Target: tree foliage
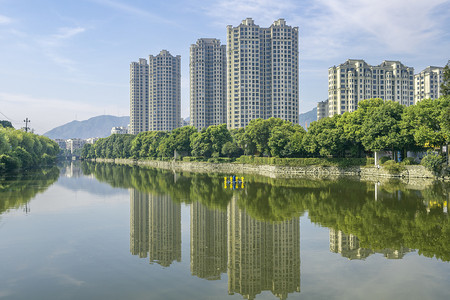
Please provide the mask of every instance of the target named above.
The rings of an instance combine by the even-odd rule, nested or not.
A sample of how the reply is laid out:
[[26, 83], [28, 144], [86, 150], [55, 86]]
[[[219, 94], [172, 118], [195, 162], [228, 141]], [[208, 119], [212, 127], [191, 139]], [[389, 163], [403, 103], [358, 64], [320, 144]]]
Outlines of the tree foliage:
[[28, 168], [44, 164], [48, 164], [54, 161], [59, 152], [59, 147], [57, 143], [47, 137], [34, 134], [11, 128], [6, 128], [0, 127], [0, 171], [10, 170], [18, 168]]
[[86, 145], [83, 154], [83, 158], [123, 158], [127, 157], [140, 158], [173, 158], [175, 151], [181, 156], [191, 156], [207, 158], [214, 157], [238, 157], [243, 154], [259, 157], [270, 157], [291, 158], [308, 157], [360, 158], [382, 150], [395, 151], [421, 150], [432, 147], [441, 147], [449, 141], [450, 131], [450, 95], [434, 100], [429, 99], [420, 101], [417, 105], [406, 107], [392, 101], [385, 101], [381, 99], [372, 99], [360, 101], [357, 110], [312, 122], [307, 132], [297, 124], [275, 118], [251, 120], [245, 128], [228, 130], [225, 124], [211, 126], [198, 131], [193, 127], [189, 126], [178, 128], [170, 132], [144, 132], [134, 136], [112, 136], [98, 141], [92, 146]]

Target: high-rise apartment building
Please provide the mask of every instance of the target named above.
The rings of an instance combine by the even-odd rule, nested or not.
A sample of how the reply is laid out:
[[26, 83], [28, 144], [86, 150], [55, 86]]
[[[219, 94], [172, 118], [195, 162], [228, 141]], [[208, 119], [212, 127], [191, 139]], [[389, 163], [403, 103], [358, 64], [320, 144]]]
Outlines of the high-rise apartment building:
[[149, 55], [149, 62], [149, 130], [154, 131], [170, 131], [176, 128], [180, 127], [181, 113], [181, 58], [179, 55], [174, 57], [166, 50], [162, 50], [157, 56]]
[[255, 24], [251, 18], [246, 18], [238, 27], [227, 26], [227, 128], [238, 128], [245, 127], [251, 119], [277, 117], [298, 124], [299, 108], [299, 86], [298, 27], [287, 26], [284, 19], [277, 20], [268, 28], [262, 28]]
[[318, 101], [317, 108], [317, 120], [319, 120], [325, 117], [328, 117], [328, 100], [323, 101], [319, 102]]
[[414, 86], [413, 82], [414, 72], [413, 68], [405, 66], [398, 61], [385, 61], [377, 66], [368, 65], [364, 60], [359, 60], [349, 59], [345, 63], [329, 68], [328, 75], [329, 82], [328, 95], [328, 115], [331, 116], [338, 114], [355, 111], [358, 106], [358, 102], [365, 99], [376, 98], [394, 101], [407, 106], [414, 104]]
[[157, 56], [149, 55], [149, 62], [142, 58], [137, 62], [132, 62], [130, 66], [130, 124], [131, 134], [137, 134], [144, 131], [169, 131], [181, 126], [180, 122], [181, 116], [181, 56], [173, 56], [166, 50], [162, 50]]
[[443, 67], [429, 66], [419, 73], [414, 76], [414, 96], [415, 104], [421, 100], [426, 99], [438, 99], [441, 95], [440, 90], [440, 86], [443, 81]]
[[191, 45], [190, 50], [190, 124], [199, 130], [212, 125], [217, 125], [226, 123], [226, 46], [221, 44], [219, 39], [203, 38], [198, 40], [196, 44]]
[[148, 86], [149, 67], [146, 59], [140, 58], [138, 62], [132, 62], [130, 65], [130, 124], [131, 134], [138, 134], [139, 132], [148, 131], [149, 121], [149, 113], [148, 92], [149, 84]]

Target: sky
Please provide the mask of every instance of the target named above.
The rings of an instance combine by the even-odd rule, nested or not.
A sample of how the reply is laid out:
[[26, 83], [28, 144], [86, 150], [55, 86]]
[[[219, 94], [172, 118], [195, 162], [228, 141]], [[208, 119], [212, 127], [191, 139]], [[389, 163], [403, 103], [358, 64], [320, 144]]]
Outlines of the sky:
[[74, 120], [83, 120], [103, 114], [122, 116], [129, 116], [129, 64], [155, 54], [166, 48], [173, 55], [181, 55], [182, 64], [181, 113], [183, 118], [189, 117], [189, 47], [200, 38], [217, 38], [225, 42], [227, 25], [237, 26], [246, 18], [251, 17], [260, 27], [268, 27], [277, 19], [284, 18], [289, 26], [299, 27], [300, 112], [308, 112], [319, 102], [327, 99], [328, 81], [328, 68], [343, 63], [349, 58], [364, 59], [368, 64], [377, 65], [384, 60], [398, 60], [418, 73], [428, 66], [444, 66], [450, 58], [450, 0], [282, 0], [188, 0], [182, 1], [122, 0], [0, 0], [0, 120], [10, 120], [16, 128], [23, 127], [25, 118], [31, 119], [30, 127], [40, 134]]

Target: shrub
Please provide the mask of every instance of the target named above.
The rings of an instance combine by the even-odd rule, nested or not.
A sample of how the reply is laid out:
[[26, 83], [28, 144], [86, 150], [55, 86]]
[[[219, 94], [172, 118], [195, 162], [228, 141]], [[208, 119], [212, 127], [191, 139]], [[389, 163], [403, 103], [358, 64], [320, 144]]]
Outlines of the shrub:
[[393, 160], [388, 160], [383, 164], [383, 168], [392, 174], [398, 174], [405, 170], [406, 169], [404, 165], [396, 162]]
[[390, 158], [385, 156], [381, 157], [379, 160], [379, 164], [382, 165], [386, 162], [390, 160]]
[[366, 165], [369, 166], [373, 166], [375, 163], [375, 158], [374, 158], [368, 157], [370, 158], [366, 158]]
[[412, 157], [408, 157], [404, 159], [403, 159], [402, 163], [405, 165], [412, 165], [417, 164], [414, 158]]
[[444, 163], [445, 162], [445, 158], [440, 155], [436, 154], [433, 150], [428, 150], [426, 156], [422, 159], [421, 163], [424, 167], [433, 172], [437, 174], [439, 174], [442, 172]]

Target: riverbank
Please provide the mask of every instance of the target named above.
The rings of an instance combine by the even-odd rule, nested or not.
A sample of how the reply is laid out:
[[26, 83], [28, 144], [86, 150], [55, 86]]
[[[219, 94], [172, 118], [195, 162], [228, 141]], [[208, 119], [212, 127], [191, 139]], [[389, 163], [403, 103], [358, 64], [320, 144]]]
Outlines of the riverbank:
[[449, 181], [449, 178], [438, 178], [431, 172], [421, 165], [406, 165], [402, 171], [397, 174], [393, 173], [382, 167], [358, 166], [343, 167], [323, 166], [310, 166], [300, 167], [269, 165], [256, 165], [250, 164], [228, 163], [195, 162], [177, 161], [141, 160], [125, 159], [100, 159], [98, 158], [93, 161], [120, 164], [144, 166], [182, 172], [211, 173], [234, 174], [254, 174], [274, 178], [304, 178], [306, 177], [315, 179], [324, 178], [349, 177], [358, 177], [362, 180], [366, 180], [373, 181], [379, 179], [389, 179], [393, 178], [409, 180], [432, 180], [439, 179]]

